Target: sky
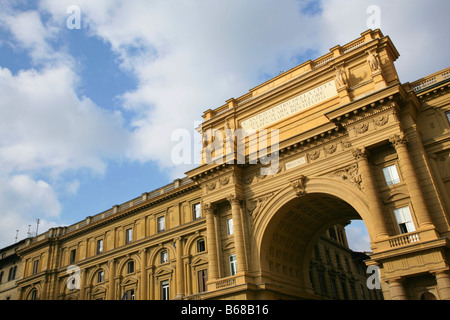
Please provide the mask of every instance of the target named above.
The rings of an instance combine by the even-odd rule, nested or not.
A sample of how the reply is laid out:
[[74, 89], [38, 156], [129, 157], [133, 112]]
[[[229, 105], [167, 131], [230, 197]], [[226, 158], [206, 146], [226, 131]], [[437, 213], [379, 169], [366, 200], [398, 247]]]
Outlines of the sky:
[[[47, 0], [23, 1], [0, 0], [0, 148], [0, 248], [27, 237], [28, 231], [41, 233], [52, 227], [70, 225], [169, 183], [197, 165], [193, 154], [192, 163], [180, 165], [174, 162], [170, 154], [177, 143], [172, 134], [179, 129], [187, 130], [195, 136], [195, 127], [201, 122], [203, 111], [223, 105], [227, 99], [239, 97], [261, 83], [305, 61], [315, 59], [327, 53], [333, 46], [350, 42], [375, 24], [386, 35], [390, 36], [401, 55], [396, 64], [401, 82], [409, 82], [448, 67], [449, 45], [448, 39], [450, 2], [445, 0], [416, 1], [410, 0], [369, 1], [363, 0], [182, 0], [160, 1], [138, 0]], [[356, 250], [367, 251], [369, 241], [362, 222], [348, 225], [348, 236]]]

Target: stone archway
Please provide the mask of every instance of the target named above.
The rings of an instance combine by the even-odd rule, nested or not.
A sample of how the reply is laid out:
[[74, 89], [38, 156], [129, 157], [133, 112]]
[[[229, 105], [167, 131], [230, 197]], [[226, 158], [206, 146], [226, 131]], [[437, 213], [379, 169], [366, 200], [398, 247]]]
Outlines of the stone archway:
[[314, 296], [309, 276], [309, 265], [314, 246], [325, 231], [332, 226], [338, 224], [346, 224], [349, 220], [362, 219], [365, 223], [372, 240], [375, 231], [367, 204], [363, 199], [362, 191], [344, 182], [340, 182], [327, 178], [316, 178], [308, 181], [306, 192], [299, 196], [289, 187], [282, 190], [269, 201], [260, 214], [255, 224], [256, 235], [259, 251], [260, 268], [263, 282], [268, 284], [266, 288], [272, 286], [271, 291], [276, 291], [275, 296], [284, 297], [313, 298]]

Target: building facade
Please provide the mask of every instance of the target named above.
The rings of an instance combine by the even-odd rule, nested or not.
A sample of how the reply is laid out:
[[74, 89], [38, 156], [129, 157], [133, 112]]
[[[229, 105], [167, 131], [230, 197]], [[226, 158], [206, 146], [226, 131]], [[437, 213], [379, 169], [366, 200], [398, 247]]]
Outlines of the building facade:
[[[331, 48], [329, 53], [313, 61], [307, 61], [252, 89], [242, 97], [229, 99], [223, 106], [205, 111], [201, 127], [203, 164], [186, 173], [186, 177], [70, 226], [51, 229], [46, 233], [30, 239], [16, 252], [21, 262], [21, 276], [16, 282], [19, 299], [282, 299], [359, 298], [360, 287], [351, 284], [366, 284], [345, 271], [346, 261], [334, 272], [327, 269], [324, 247], [324, 233], [353, 219], [363, 219], [370, 237], [372, 252], [367, 260], [358, 256], [354, 258], [379, 271], [384, 299], [450, 299], [449, 247], [450, 167], [450, 100], [449, 89], [450, 67], [412, 83], [401, 83], [394, 64], [399, 54], [390, 39], [379, 30], [369, 30], [348, 44]], [[350, 265], [351, 253], [334, 242], [337, 254], [344, 253]]]
[[25, 244], [25, 239], [14, 244], [4, 248], [0, 249], [0, 300], [17, 300], [19, 296], [19, 291], [17, 286], [16, 281], [20, 279], [21, 275], [21, 266], [22, 266], [20, 257], [17, 255], [17, 251]]
[[371, 259], [365, 252], [355, 252], [350, 250], [347, 239], [345, 230], [342, 225], [335, 225], [328, 229], [322, 236], [314, 246], [309, 268], [310, 276], [310, 280], [315, 294], [322, 299], [333, 300], [384, 300], [381, 288], [377, 288], [367, 284], [372, 282], [368, 277], [367, 268], [364, 261]]

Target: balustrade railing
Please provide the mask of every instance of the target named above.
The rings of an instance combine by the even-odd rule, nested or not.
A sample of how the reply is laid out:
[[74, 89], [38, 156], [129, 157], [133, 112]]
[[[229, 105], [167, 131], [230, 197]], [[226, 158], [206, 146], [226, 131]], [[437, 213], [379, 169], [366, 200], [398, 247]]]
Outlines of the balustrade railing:
[[399, 247], [415, 243], [420, 241], [420, 237], [418, 232], [414, 232], [412, 233], [402, 234], [402, 235], [394, 237], [388, 240], [391, 248]]

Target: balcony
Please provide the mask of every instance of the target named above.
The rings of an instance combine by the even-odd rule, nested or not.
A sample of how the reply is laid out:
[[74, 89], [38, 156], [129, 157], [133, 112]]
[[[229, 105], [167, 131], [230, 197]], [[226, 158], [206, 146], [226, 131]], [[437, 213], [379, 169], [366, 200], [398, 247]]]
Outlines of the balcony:
[[398, 236], [392, 237], [389, 240], [390, 247], [393, 248], [399, 247], [419, 242], [420, 241], [420, 237], [418, 232], [410, 232], [412, 233], [403, 234]]

